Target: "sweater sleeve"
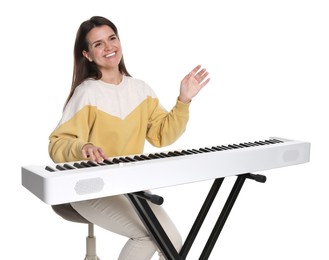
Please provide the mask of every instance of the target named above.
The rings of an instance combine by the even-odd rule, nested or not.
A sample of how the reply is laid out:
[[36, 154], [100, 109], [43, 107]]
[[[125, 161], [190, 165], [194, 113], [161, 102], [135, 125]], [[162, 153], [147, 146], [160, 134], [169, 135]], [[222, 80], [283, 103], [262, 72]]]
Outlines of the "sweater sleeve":
[[81, 151], [83, 146], [89, 142], [89, 134], [96, 116], [95, 107], [90, 105], [85, 104], [83, 93], [78, 92], [75, 96], [74, 94], [64, 110], [62, 118], [55, 130], [50, 134], [49, 139], [48, 151], [51, 158], [55, 163], [83, 160], [82, 153]]
[[82, 147], [88, 143], [89, 130], [91, 125], [93, 112], [94, 108], [90, 106], [86, 106], [78, 112], [68, 121], [60, 125], [50, 134], [49, 141], [49, 154], [53, 161], [57, 163], [64, 162], [83, 160], [82, 153]]
[[169, 113], [160, 105], [158, 98], [153, 98], [151, 101], [152, 112], [149, 118], [149, 121], [147, 135], [147, 139], [150, 143], [156, 147], [161, 147], [169, 145], [176, 141], [185, 131], [186, 127], [189, 117], [189, 107], [190, 103], [187, 104], [179, 101], [178, 98], [175, 105]]

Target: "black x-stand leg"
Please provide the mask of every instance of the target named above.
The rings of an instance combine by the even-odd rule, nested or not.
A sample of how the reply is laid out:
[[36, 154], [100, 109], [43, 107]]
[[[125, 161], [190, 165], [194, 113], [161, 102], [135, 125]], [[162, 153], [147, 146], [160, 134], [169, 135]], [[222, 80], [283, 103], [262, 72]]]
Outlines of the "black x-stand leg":
[[[148, 200], [156, 204], [160, 205], [164, 202], [162, 197], [144, 192], [129, 193], [127, 196], [131, 202], [145, 226], [153, 237], [156, 242], [158, 247], [162, 252], [166, 259], [171, 260], [185, 260], [192, 245], [203, 223], [224, 179], [225, 178], [219, 178], [214, 181], [195, 221], [186, 239], [180, 252], [177, 252], [169, 238], [154, 214], [147, 201]], [[215, 244], [236, 200], [243, 185], [246, 179], [251, 179], [263, 183], [266, 181], [266, 177], [262, 175], [258, 175], [247, 173], [238, 176], [214, 227], [201, 254], [199, 260], [204, 260], [208, 259]]]

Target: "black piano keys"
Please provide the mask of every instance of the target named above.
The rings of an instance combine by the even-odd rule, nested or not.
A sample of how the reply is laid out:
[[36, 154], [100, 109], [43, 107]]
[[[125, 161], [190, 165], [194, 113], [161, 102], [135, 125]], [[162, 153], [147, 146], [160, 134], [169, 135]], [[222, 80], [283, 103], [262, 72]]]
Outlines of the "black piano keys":
[[241, 149], [260, 146], [267, 145], [271, 145], [276, 144], [284, 142], [276, 139], [267, 139], [269, 140], [251, 142], [247, 142], [236, 144], [221, 145], [219, 146], [205, 147], [197, 149], [190, 149], [178, 151], [174, 151], [155, 153], [135, 155], [132, 157], [128, 156], [124, 157], [117, 157], [110, 159], [105, 159], [102, 163], [98, 163], [94, 161], [90, 161], [74, 162], [73, 164], [67, 163], [62, 165], [58, 163], [55, 167], [47, 166], [46, 165], [45, 169], [50, 172], [63, 171], [75, 169], [104, 166], [108, 165], [112, 165], [126, 163], [132, 163], [141, 161], [154, 160], [166, 158], [184, 156], [213, 152], [217, 152], [237, 149]]

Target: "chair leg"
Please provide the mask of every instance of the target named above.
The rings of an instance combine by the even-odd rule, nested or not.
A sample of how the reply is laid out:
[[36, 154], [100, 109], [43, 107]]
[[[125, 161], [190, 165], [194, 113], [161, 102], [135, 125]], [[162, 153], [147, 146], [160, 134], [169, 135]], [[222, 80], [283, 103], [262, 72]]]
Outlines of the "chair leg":
[[88, 226], [88, 235], [86, 239], [86, 256], [84, 260], [100, 260], [96, 254], [96, 238], [94, 235], [94, 225], [91, 223], [89, 223]]

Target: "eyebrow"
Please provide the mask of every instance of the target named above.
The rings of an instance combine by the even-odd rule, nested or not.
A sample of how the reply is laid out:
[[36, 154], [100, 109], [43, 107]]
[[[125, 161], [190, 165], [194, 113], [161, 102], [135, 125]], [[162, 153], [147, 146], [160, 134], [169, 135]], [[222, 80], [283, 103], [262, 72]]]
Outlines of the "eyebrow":
[[[103, 41], [101, 40], [97, 40], [91, 43], [89, 44], [91, 45], [95, 45], [93, 44]], [[110, 35], [109, 34], [108, 39], [114, 36], [117, 37], [115, 33], [114, 33]]]

